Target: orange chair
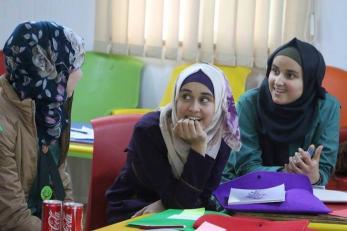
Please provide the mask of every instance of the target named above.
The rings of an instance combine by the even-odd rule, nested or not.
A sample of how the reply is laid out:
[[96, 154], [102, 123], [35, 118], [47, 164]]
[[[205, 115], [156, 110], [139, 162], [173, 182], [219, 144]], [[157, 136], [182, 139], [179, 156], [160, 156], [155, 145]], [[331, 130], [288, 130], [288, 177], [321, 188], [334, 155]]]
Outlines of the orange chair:
[[341, 105], [341, 116], [340, 127], [343, 128], [347, 129], [347, 102], [346, 91], [345, 89], [347, 85], [347, 71], [335, 67], [329, 66], [327, 66], [326, 72], [323, 81], [323, 86], [328, 92], [336, 97], [339, 101]]
[[6, 72], [5, 63], [5, 59], [3, 51], [0, 51], [0, 75], [4, 74]]
[[91, 230], [102, 227], [107, 225], [106, 220], [106, 203], [105, 192], [111, 185], [118, 175], [126, 160], [126, 155], [125, 150], [130, 140], [135, 123], [140, 119], [142, 115], [136, 114], [132, 114], [130, 115], [116, 115], [97, 118], [91, 121], [94, 129], [94, 143], [92, 167], [92, 173], [87, 211], [87, 223], [86, 230]]
[[[345, 88], [347, 85], [347, 71], [331, 66], [327, 66], [325, 76], [323, 82], [323, 87], [330, 93], [336, 97], [339, 101], [341, 105], [340, 120], [340, 143], [347, 141], [347, 98], [345, 94], [346, 91]], [[332, 176], [327, 185], [327, 189], [340, 190], [347, 191], [347, 177]]]

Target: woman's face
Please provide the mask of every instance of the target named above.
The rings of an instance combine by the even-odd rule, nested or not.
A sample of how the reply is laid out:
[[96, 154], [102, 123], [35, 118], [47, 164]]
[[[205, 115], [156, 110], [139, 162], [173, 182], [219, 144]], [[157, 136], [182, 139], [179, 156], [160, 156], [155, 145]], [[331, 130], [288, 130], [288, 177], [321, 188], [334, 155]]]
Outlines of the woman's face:
[[178, 97], [176, 101], [177, 115], [177, 119], [191, 119], [199, 121], [203, 129], [207, 128], [211, 122], [213, 118], [215, 107], [215, 100], [213, 95], [211, 91], [204, 85], [200, 83], [196, 82], [189, 82], [181, 87]]
[[70, 97], [72, 96], [74, 90], [77, 85], [77, 84], [82, 77], [82, 72], [80, 68], [70, 73], [67, 84], [67, 90], [66, 88], [67, 94], [67, 96]]
[[303, 93], [303, 72], [301, 66], [297, 62], [290, 58], [286, 56], [279, 55], [274, 58], [268, 80], [269, 89], [274, 103], [282, 105], [291, 103], [295, 101], [300, 98]]

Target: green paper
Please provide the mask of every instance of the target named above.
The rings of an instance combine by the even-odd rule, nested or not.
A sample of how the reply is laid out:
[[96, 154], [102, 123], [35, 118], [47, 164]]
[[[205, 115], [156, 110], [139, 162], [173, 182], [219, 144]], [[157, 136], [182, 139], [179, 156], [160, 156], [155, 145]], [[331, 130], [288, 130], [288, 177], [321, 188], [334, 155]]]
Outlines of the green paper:
[[[177, 230], [189, 231], [194, 230], [193, 225], [196, 220], [182, 219], [176, 219], [178, 217], [187, 216], [191, 216], [192, 214], [196, 215], [201, 214], [201, 215], [210, 214], [217, 214], [226, 215], [224, 214], [212, 211], [206, 211], [203, 207], [198, 209], [190, 209], [187, 211], [179, 209], [169, 209], [159, 213], [154, 214], [150, 216], [130, 222], [127, 226], [131, 226], [141, 228], [168, 228], [180, 225], [184, 227]], [[168, 218], [172, 216], [176, 218]]]

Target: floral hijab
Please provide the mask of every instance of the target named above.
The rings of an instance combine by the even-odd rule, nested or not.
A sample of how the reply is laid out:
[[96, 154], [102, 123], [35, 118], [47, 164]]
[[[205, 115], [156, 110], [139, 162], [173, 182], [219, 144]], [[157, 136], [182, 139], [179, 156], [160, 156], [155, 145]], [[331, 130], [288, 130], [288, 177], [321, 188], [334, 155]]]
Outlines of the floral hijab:
[[234, 101], [229, 85], [222, 71], [211, 65], [202, 63], [198, 63], [190, 66], [181, 72], [176, 82], [173, 100], [170, 104], [161, 109], [160, 120], [160, 127], [168, 152], [168, 159], [175, 177], [179, 178], [182, 172], [188, 156], [190, 147], [189, 145], [175, 135], [170, 128], [173, 123], [174, 125], [178, 121], [176, 113], [176, 103], [183, 81], [198, 71], [202, 71], [205, 75], [209, 77], [213, 85], [215, 101], [215, 112], [210, 125], [205, 129], [208, 138], [207, 151], [207, 155], [214, 159], [215, 159], [219, 151], [222, 140], [222, 138], [229, 147], [235, 150], [239, 150], [241, 146], [237, 112], [235, 108]]
[[43, 22], [25, 22], [17, 26], [6, 42], [3, 50], [5, 55], [6, 68], [8, 73], [7, 78], [16, 93], [21, 100], [28, 99], [34, 100], [36, 113], [35, 117], [40, 148], [43, 145], [49, 145], [57, 141], [61, 134], [65, 121], [63, 107], [64, 102], [68, 99], [66, 90], [68, 78], [71, 72], [80, 68], [84, 60], [84, 44], [82, 38], [67, 28], [51, 22], [41, 21]]

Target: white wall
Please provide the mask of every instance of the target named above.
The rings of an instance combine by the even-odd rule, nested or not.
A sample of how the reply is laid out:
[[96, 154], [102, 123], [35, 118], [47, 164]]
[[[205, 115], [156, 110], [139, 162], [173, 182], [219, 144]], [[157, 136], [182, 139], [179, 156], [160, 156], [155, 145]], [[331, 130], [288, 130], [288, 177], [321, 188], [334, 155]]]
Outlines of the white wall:
[[31, 20], [39, 21], [40, 20], [49, 20], [57, 22], [58, 24], [62, 24], [70, 28], [80, 35], [85, 39], [87, 49], [92, 50], [93, 35], [94, 37], [95, 0], [0, 0], [0, 49], [2, 49], [6, 40], [17, 24], [24, 21]]
[[317, 47], [322, 53], [325, 59], [327, 65], [332, 65], [347, 70], [347, 28], [346, 19], [347, 5], [347, 1], [343, 0], [316, 0], [317, 22], [318, 26], [317, 31], [317, 38], [315, 43]]

